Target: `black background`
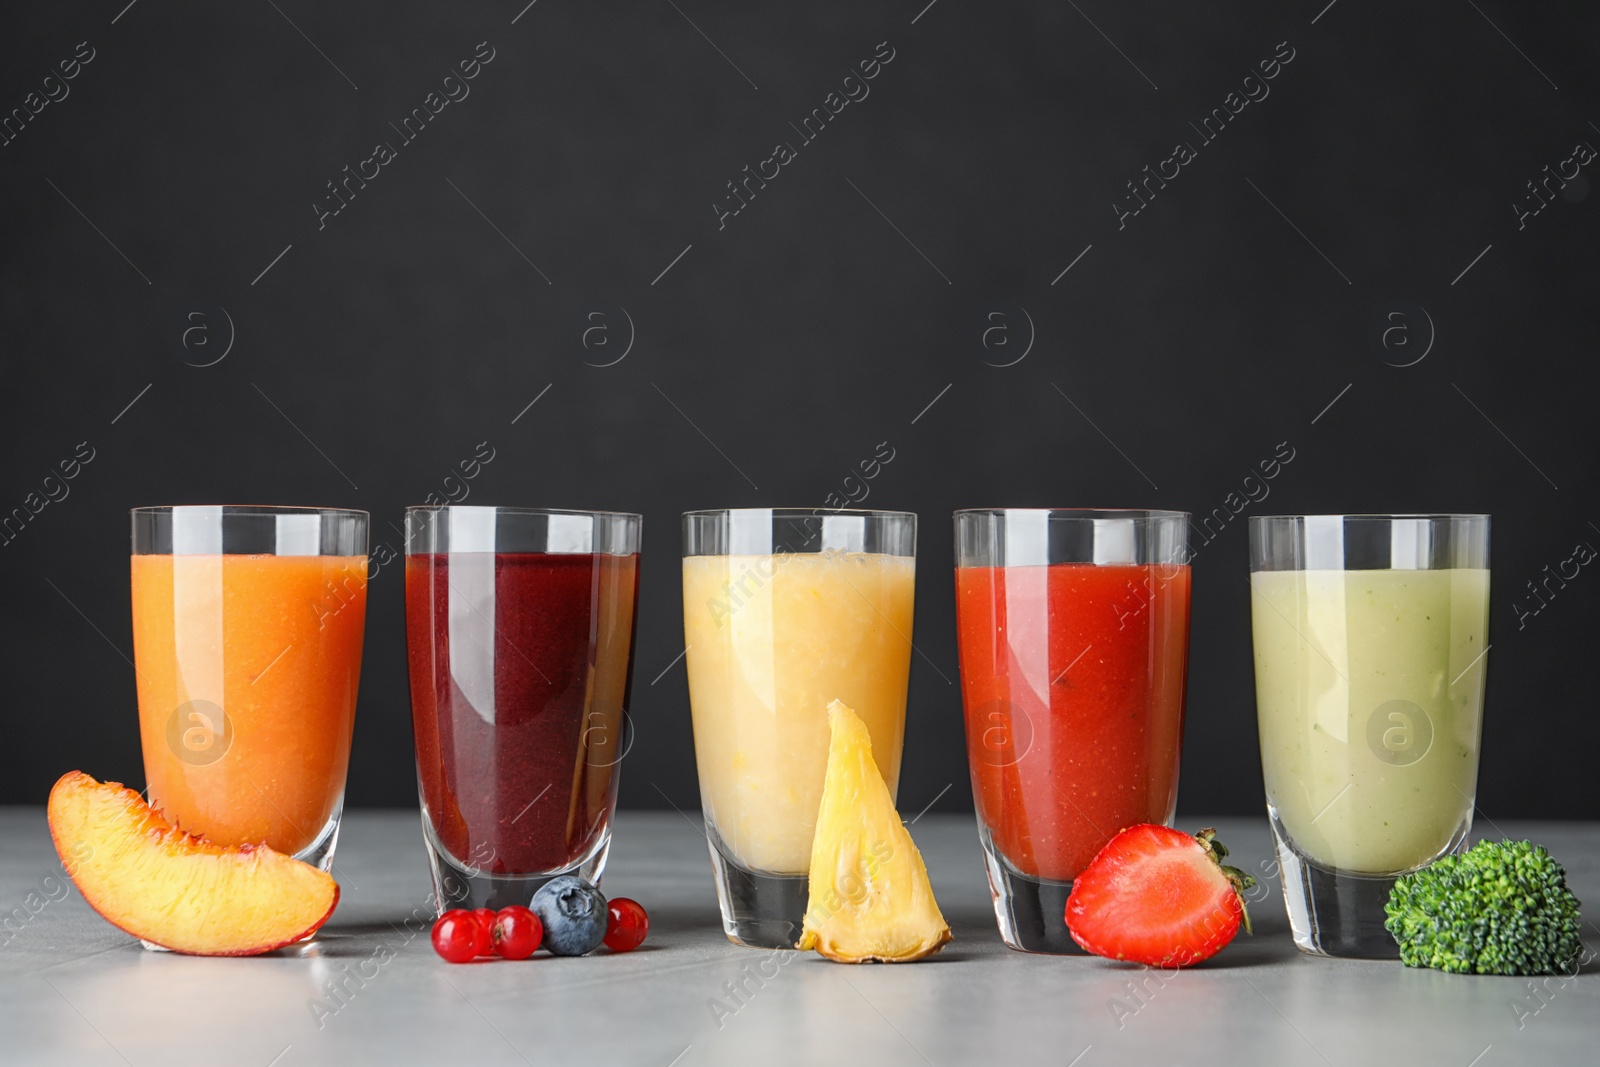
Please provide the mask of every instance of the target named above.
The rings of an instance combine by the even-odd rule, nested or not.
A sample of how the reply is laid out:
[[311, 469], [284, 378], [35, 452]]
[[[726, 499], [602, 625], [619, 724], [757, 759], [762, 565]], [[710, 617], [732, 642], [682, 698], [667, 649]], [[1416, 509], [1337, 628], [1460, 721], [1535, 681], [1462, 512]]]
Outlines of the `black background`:
[[[19, 506], [85, 440], [96, 458], [0, 552], [0, 653], [6, 704], [0, 802], [38, 803], [67, 768], [142, 784], [131, 664], [127, 507], [216, 502], [340, 505], [371, 510], [375, 544], [401, 548], [394, 524], [486, 440], [494, 450], [466, 502], [644, 511], [645, 550], [633, 704], [638, 739], [623, 773], [623, 805], [694, 807], [697, 797], [683, 668], [677, 514], [688, 507], [822, 504], [882, 442], [895, 450], [863, 504], [919, 512], [921, 567], [901, 808], [970, 808], [956, 668], [949, 511], [979, 505], [1218, 507], [1285, 441], [1296, 457], [1245, 512], [1484, 511], [1494, 514], [1492, 632], [1479, 807], [1486, 816], [1598, 817], [1594, 656], [1600, 577], [1586, 568], [1535, 616], [1525, 584], [1599, 538], [1593, 416], [1598, 162], [1520, 228], [1514, 205], [1580, 141], [1600, 146], [1594, 75], [1600, 26], [1588, 6], [1481, 3], [979, 4], [957, 0], [775, 5], [711, 2], [310, 5], [301, 0], [235, 4], [7, 4], [0, 36], [0, 113], [8, 114], [85, 40], [95, 57], [0, 153], [1, 513]], [[1198, 550], [1182, 807], [1191, 812], [1260, 812], [1243, 516]], [[348, 801], [359, 806], [415, 803], [399, 564], [374, 577]], [[811, 144], [791, 129], [885, 40], [895, 57]], [[495, 57], [411, 144], [392, 129], [482, 43]], [[1282, 43], [1295, 57], [1211, 144], [1192, 129]], [[720, 230], [714, 204], [781, 139], [799, 156]], [[1114, 204], [1181, 139], [1198, 157], [1120, 230]], [[383, 140], [398, 157], [320, 229], [314, 205]], [[609, 308], [606, 333], [579, 339], [595, 308]]]

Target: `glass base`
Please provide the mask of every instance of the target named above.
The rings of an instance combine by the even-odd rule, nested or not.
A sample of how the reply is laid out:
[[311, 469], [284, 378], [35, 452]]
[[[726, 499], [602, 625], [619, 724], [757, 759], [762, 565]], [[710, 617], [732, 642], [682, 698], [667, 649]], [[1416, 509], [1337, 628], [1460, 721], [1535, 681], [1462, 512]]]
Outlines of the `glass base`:
[[[292, 857], [308, 864], [326, 873], [331, 868], [341, 825], [343, 798], [341, 794], [330, 817], [311, 844]], [[173, 950], [140, 938], [141, 945], [147, 950], [157, 952], [168, 952]], [[302, 944], [314, 937], [314, 933], [296, 944]]]
[[1012, 949], [1031, 953], [1085, 955], [1085, 951], [1073, 941], [1065, 921], [1065, 907], [1073, 883], [1037, 879], [1018, 872], [998, 853], [988, 835], [979, 828], [996, 919], [1003, 942]]
[[331, 868], [340, 830], [344, 795], [341, 794], [329, 818], [312, 843], [293, 857], [324, 872], [328, 872]]
[[[1399, 959], [1398, 945], [1385, 927], [1385, 907], [1392, 887], [1402, 872], [1391, 875], [1363, 874], [1331, 869], [1313, 862], [1295, 849], [1273, 810], [1268, 810], [1279, 862], [1286, 907], [1295, 944], [1303, 953], [1331, 957], [1389, 960]], [[1441, 855], [1453, 852], [1463, 843], [1470, 827], [1470, 814]]]
[[735, 861], [716, 833], [708, 827], [707, 836], [725, 934], [734, 943], [748, 947], [767, 949], [793, 949], [801, 936], [808, 901], [809, 879], [807, 875], [781, 875], [749, 870]]
[[468, 865], [457, 859], [443, 847], [424, 813], [422, 821], [424, 838], [434, 890], [434, 902], [438, 914], [453, 908], [477, 909], [485, 907], [497, 910], [510, 905], [529, 906], [535, 892], [550, 880], [563, 875], [575, 875], [599, 887], [608, 854], [611, 837], [610, 824], [604, 827], [595, 843], [570, 866], [556, 870], [526, 874], [491, 873]]

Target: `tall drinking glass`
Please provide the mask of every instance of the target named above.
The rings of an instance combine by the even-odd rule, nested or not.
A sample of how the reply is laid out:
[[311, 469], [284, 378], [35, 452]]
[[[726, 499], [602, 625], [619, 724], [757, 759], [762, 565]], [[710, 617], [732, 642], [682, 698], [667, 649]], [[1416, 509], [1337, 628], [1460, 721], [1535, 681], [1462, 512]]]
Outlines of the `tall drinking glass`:
[[1384, 905], [1395, 879], [1459, 847], [1470, 829], [1474, 806], [1487, 652], [1489, 517], [1485, 515], [1253, 516], [1250, 521], [1252, 609], [1259, 732], [1268, 807], [1293, 934], [1299, 949], [1317, 955], [1396, 958], [1397, 946], [1384, 927]]
[[1185, 698], [1190, 599], [1186, 513], [1172, 511], [999, 509], [955, 512], [958, 640], [969, 759], [979, 827], [999, 930], [1008, 947], [1029, 952], [1080, 952], [1066, 928], [1063, 911], [1074, 880], [1115, 833], [1134, 823], [1171, 823], [1176, 800]]
[[361, 662], [367, 583], [367, 512], [331, 509], [236, 506], [141, 507], [132, 511], [131, 581], [134, 649], [143, 757], [151, 804], [183, 829], [222, 845], [265, 844], [326, 870], [331, 864], [341, 817]]
[[556, 875], [572, 873], [598, 884], [608, 855], [620, 768], [631, 735], [625, 731], [635, 627], [641, 522], [638, 514], [466, 506], [408, 507], [406, 514], [406, 632], [422, 820], [438, 908], [526, 906], [538, 887]]
[[830, 743], [826, 705], [836, 698], [854, 709], [869, 729], [874, 760], [893, 797], [897, 789], [910, 661], [915, 567], [915, 516], [904, 512], [789, 509], [691, 511], [684, 515], [683, 589], [687, 667], [701, 797], [725, 932], [734, 943], [763, 948], [792, 948], [799, 936], [807, 901], [807, 876]]

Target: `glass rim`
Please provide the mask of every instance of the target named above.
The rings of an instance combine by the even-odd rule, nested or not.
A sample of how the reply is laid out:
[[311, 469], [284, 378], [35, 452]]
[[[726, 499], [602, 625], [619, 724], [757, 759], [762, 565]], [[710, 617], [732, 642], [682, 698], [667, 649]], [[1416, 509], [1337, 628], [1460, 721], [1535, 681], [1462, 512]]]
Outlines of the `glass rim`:
[[1043, 515], [1053, 519], [1075, 519], [1080, 520], [1103, 519], [1192, 519], [1192, 513], [1179, 510], [1124, 508], [1030, 508], [1026, 507], [1002, 508], [972, 508], [956, 509], [952, 515], [957, 518], [972, 516], [1003, 517], [1009, 515]]
[[696, 509], [682, 512], [682, 518], [706, 518], [727, 515], [770, 515], [774, 517], [827, 517], [832, 516], [855, 517], [880, 517], [916, 520], [918, 513], [900, 510], [833, 508], [824, 506], [811, 508], [799, 507], [775, 507], [771, 508], [755, 507]]
[[423, 513], [438, 514], [451, 511], [493, 512], [503, 514], [533, 517], [546, 516], [576, 516], [643, 520], [642, 513], [620, 511], [488, 505], [448, 505], [409, 505], [404, 508], [406, 513]]
[[1484, 513], [1332, 513], [1330, 514], [1299, 514], [1253, 515], [1248, 517], [1251, 523], [1313, 519], [1351, 519], [1371, 521], [1396, 520], [1425, 520], [1430, 521], [1453, 520], [1490, 520], [1492, 515]]
[[187, 505], [144, 506], [129, 508], [130, 515], [169, 515], [181, 510], [219, 510], [224, 515], [314, 515], [359, 517], [370, 521], [370, 514], [367, 510], [330, 507], [307, 506], [212, 504], [191, 504]]

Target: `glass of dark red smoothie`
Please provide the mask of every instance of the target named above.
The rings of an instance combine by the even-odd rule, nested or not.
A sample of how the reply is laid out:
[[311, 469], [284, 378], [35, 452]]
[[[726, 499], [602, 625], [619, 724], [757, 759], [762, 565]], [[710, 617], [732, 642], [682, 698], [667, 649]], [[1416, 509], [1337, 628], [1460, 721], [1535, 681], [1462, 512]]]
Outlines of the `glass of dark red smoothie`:
[[1112, 835], [1134, 823], [1170, 823], [1174, 816], [1185, 697], [1190, 598], [1186, 512], [1126, 510], [983, 509], [955, 512], [958, 642], [970, 770], [982, 844], [1001, 937], [1015, 950], [1058, 953], [1079, 952], [1064, 924], [1065, 903], [1074, 880]]
[[466, 506], [408, 507], [406, 515], [406, 619], [410, 682], [423, 827], [438, 908], [527, 905], [539, 886], [558, 874], [573, 873], [598, 884], [607, 857], [621, 761], [631, 737], [626, 726], [635, 625], [641, 518], [638, 514]]

